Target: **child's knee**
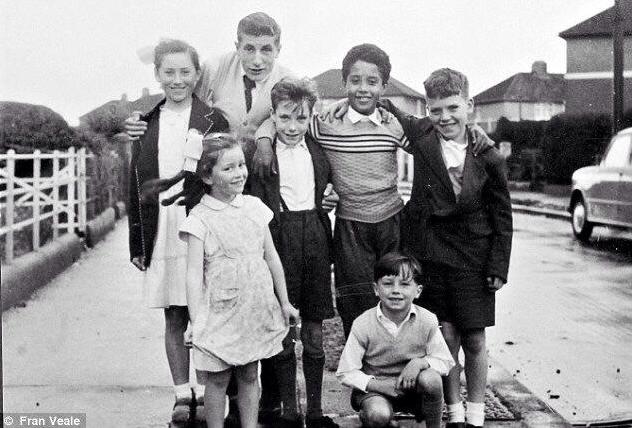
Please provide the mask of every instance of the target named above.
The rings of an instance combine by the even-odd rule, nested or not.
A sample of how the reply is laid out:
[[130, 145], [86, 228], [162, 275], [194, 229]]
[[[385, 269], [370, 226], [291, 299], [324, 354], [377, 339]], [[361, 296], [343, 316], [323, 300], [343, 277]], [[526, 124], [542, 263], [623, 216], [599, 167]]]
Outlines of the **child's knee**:
[[433, 399], [437, 399], [443, 397], [443, 388], [442, 379], [438, 372], [430, 368], [420, 372], [417, 378], [417, 388], [418, 392], [429, 398]]
[[325, 357], [323, 346], [323, 340], [322, 323], [318, 321], [304, 321], [302, 330], [301, 331], [301, 341], [303, 345], [303, 354], [312, 358], [313, 359], [321, 359]]
[[[212, 386], [216, 388], [226, 389], [230, 380], [232, 372], [231, 369], [229, 369], [219, 372], [203, 372], [206, 377], [206, 386]], [[204, 377], [201, 372], [198, 371], [198, 379]]]
[[465, 334], [462, 340], [462, 346], [465, 353], [472, 354], [478, 354], [486, 351], [485, 329], [477, 329], [467, 332], [469, 333]]
[[238, 382], [243, 383], [256, 383], [258, 379], [258, 362], [253, 362], [255, 363], [251, 363], [241, 366], [237, 367], [235, 370], [235, 374]]
[[377, 428], [388, 427], [393, 415], [393, 412], [391, 407], [385, 399], [378, 397], [372, 397], [367, 399], [362, 403], [362, 407], [360, 411], [360, 418], [364, 426], [368, 428]]

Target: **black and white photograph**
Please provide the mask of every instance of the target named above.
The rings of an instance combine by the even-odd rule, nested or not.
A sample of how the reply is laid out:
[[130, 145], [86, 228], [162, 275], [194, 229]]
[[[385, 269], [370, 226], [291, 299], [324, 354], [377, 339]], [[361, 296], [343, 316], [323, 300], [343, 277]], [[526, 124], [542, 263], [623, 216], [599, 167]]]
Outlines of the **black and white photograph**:
[[1, 298], [0, 397], [3, 427], [330, 428], [501, 428], [632, 427], [632, 0], [180, 0], [0, 0], [0, 224]]

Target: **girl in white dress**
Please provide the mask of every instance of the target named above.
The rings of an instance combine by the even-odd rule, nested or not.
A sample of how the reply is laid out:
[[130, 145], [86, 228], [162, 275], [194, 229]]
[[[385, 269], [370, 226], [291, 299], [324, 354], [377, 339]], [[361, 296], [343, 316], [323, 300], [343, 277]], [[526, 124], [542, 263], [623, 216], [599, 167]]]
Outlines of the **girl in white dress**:
[[259, 392], [257, 369], [259, 360], [273, 356], [281, 351], [283, 338], [287, 335], [290, 318], [298, 319], [298, 311], [288, 301], [283, 269], [268, 227], [273, 214], [257, 197], [241, 195], [248, 175], [243, 150], [234, 138], [224, 133], [205, 137], [203, 153], [197, 167], [197, 174], [204, 184], [205, 192], [200, 203], [193, 208], [181, 227], [180, 237], [188, 244], [186, 287], [192, 328], [193, 362], [199, 377], [207, 377], [205, 397], [206, 420], [209, 428], [223, 428], [226, 388], [233, 372], [237, 381], [241, 424], [242, 428], [256, 428]]
[[[159, 178], [182, 177], [186, 141], [189, 134], [225, 131], [229, 125], [219, 112], [211, 109], [193, 95], [193, 90], [200, 75], [200, 67], [197, 53], [189, 44], [178, 40], [164, 40], [155, 47], [155, 77], [163, 89], [165, 97], [153, 110], [143, 117], [144, 135], [134, 142], [132, 152], [129, 217], [130, 235], [130, 259], [135, 266], [144, 272], [143, 283], [143, 296], [148, 307], [164, 309], [165, 318], [165, 348], [174, 385], [176, 401], [172, 411], [172, 422], [187, 423], [195, 409], [195, 401], [189, 382], [189, 349], [185, 347], [183, 338], [189, 319], [187, 307], [185, 282], [186, 268], [186, 246], [178, 237], [178, 230], [186, 215], [186, 208], [180, 205], [162, 206], [156, 198], [144, 198], [143, 187]], [[190, 180], [186, 180], [184, 184], [180, 181], [159, 196], [162, 200], [174, 196], [185, 188], [190, 188]], [[196, 385], [198, 395], [203, 395], [202, 387]]]

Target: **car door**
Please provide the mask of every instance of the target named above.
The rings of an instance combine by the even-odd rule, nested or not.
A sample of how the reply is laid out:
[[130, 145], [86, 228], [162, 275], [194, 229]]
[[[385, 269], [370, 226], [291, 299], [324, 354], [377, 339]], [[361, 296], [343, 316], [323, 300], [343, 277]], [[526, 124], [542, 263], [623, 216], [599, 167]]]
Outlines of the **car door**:
[[620, 174], [620, 178], [618, 186], [619, 202], [620, 200], [618, 215], [618, 221], [628, 226], [632, 227], [632, 133], [628, 133], [624, 135], [628, 140], [628, 151], [627, 162], [621, 169]]
[[609, 145], [605, 155], [602, 161], [593, 185], [587, 191], [587, 196], [589, 201], [591, 221], [595, 221], [608, 223], [613, 222], [618, 222], [620, 217], [620, 184], [622, 171], [627, 162], [630, 151], [630, 143], [629, 136], [619, 134], [614, 137]]

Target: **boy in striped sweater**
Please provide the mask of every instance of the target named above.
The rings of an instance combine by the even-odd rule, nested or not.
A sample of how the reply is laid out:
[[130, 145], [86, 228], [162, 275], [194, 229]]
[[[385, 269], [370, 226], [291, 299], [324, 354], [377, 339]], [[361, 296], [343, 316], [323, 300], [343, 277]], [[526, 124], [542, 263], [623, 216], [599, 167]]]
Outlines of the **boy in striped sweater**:
[[[407, 148], [408, 142], [398, 121], [385, 121], [376, 107], [379, 99], [383, 95], [390, 75], [391, 67], [388, 55], [376, 45], [362, 44], [352, 48], [343, 59], [342, 75], [349, 108], [341, 118], [330, 123], [313, 116], [309, 131], [324, 150], [331, 166], [334, 188], [339, 195], [334, 232], [334, 257], [337, 298], [337, 309], [342, 319], [345, 336], [349, 334], [353, 320], [366, 310], [376, 305], [377, 300], [372, 288], [374, 263], [382, 256], [399, 248], [400, 240], [400, 212], [404, 205], [397, 191], [397, 148]], [[272, 122], [265, 122], [257, 133], [259, 150], [269, 150], [274, 128]]]

